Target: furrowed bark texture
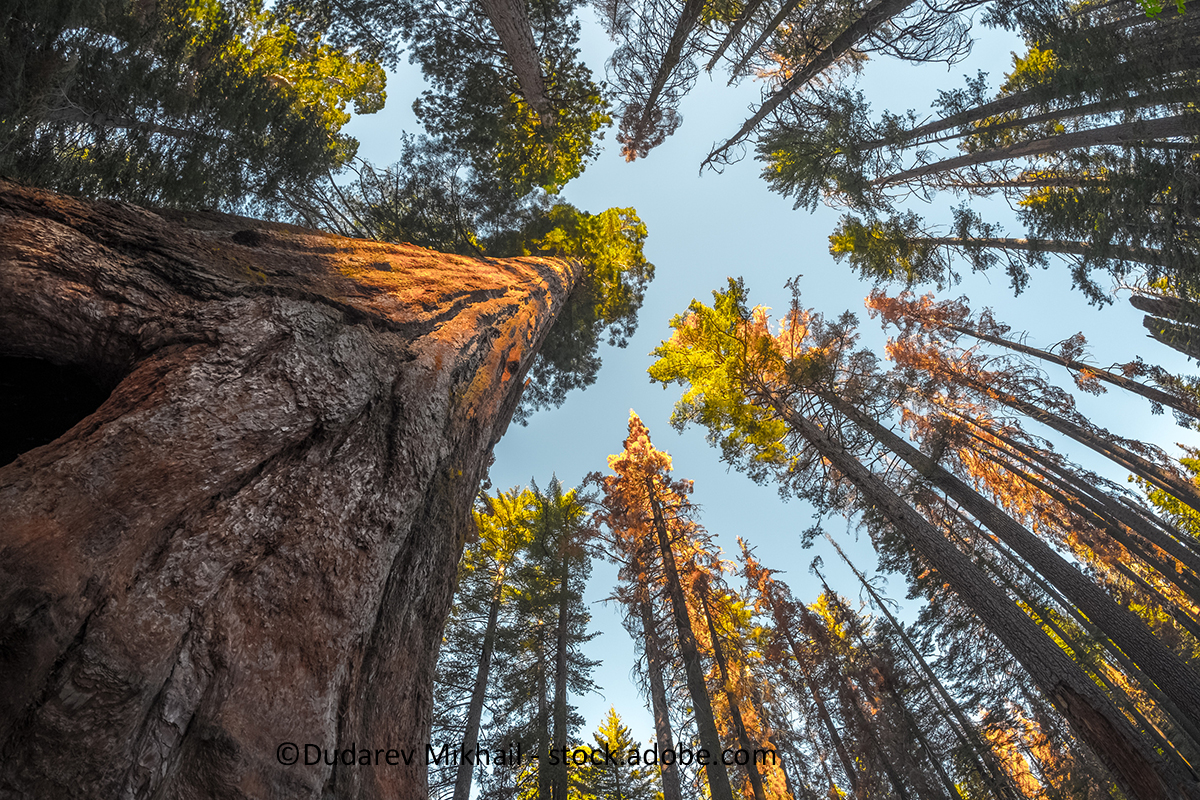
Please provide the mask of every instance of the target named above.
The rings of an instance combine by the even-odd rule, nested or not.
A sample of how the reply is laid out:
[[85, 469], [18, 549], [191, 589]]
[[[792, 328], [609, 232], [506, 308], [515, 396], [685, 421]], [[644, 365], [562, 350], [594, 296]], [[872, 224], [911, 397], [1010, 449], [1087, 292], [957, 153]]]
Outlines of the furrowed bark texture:
[[[361, 241], [217, 214], [152, 213], [120, 203], [87, 203], [0, 182], [0, 354], [81, 365], [114, 389], [102, 406], [57, 439], [0, 467], [0, 797], [425, 798], [424, 748], [430, 732], [432, 672], [472, 503], [491, 448], [506, 429], [529, 365], [577, 275], [574, 266], [532, 257], [487, 263], [406, 246]], [[373, 765], [303, 764], [307, 745], [369, 753]], [[299, 765], [282, 765], [277, 748], [287, 741], [299, 745]], [[386, 749], [414, 749], [410, 764], [387, 765]]]

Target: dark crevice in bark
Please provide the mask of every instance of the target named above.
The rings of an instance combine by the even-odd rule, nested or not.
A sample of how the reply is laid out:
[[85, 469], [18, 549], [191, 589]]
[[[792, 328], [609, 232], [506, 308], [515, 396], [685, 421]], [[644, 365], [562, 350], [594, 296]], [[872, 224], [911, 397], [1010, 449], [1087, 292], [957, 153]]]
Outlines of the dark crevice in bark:
[[73, 365], [58, 365], [40, 359], [0, 356], [0, 418], [5, 422], [0, 427], [0, 466], [10, 463], [22, 453], [53, 441], [95, 411], [109, 395], [112, 387], [101, 386], [83, 369]]

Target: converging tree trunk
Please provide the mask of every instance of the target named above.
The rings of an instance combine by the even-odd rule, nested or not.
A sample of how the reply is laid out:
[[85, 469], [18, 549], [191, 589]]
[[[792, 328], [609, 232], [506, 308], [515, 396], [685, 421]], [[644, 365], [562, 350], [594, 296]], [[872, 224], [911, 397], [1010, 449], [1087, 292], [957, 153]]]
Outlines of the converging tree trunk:
[[[689, 694], [693, 702], [699, 743], [711, 754], [720, 754], [722, 750], [698, 648], [693, 634], [688, 610], [669, 535], [653, 478], [647, 475], [646, 484], [648, 501], [651, 508], [655, 533], [664, 568], [666, 587], [678, 633], [680, 653], [685, 672]], [[712, 797], [716, 800], [732, 800], [732, 790], [724, 764], [717, 761], [706, 766], [704, 771]]]
[[[670, 719], [663, 673], [667, 660], [663, 650], [663, 645], [657, 632], [655, 619], [646, 587], [637, 587], [637, 602], [644, 638], [644, 646], [647, 662], [647, 676], [655, 725], [656, 741], [663, 752], [674, 749], [675, 745]], [[681, 784], [678, 765], [673, 761], [668, 765], [659, 761], [659, 768], [662, 780], [664, 800], [682, 800]]]
[[87, 203], [0, 182], [0, 354], [80, 367], [111, 392], [98, 409], [0, 470], [0, 794], [31, 797], [424, 798], [433, 668], [473, 501], [491, 448], [507, 427], [530, 364], [578, 274], [575, 266], [534, 258], [484, 262], [402, 245], [383, 245], [218, 214], [147, 211], [118, 203]]
[[771, 398], [764, 398], [764, 406], [770, 405], [786, 423], [862, 493], [865, 500], [905, 536], [916, 552], [932, 566], [965, 604], [1003, 641], [1041, 690], [1070, 723], [1075, 734], [1092, 749], [1127, 794], [1140, 800], [1165, 800], [1171, 796], [1200, 797], [1200, 790], [1163, 760], [1086, 675], [1054, 642], [959, 550], [913, 510], [876, 475], [832, 439], [819, 424]]
[[508, 58], [526, 101], [538, 116], [544, 129], [551, 129], [554, 124], [554, 112], [547, 94], [542, 69], [542, 60], [536, 44], [525, 0], [481, 0], [480, 4], [492, 25]]

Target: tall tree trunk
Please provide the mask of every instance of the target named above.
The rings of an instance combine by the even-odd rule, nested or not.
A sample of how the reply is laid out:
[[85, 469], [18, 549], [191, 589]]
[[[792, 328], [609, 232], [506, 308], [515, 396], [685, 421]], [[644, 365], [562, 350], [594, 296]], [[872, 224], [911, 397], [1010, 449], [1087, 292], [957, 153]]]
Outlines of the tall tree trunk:
[[802, 652], [791, 631], [784, 613], [777, 599], [772, 596], [766, 596], [778, 629], [784, 636], [795, 659], [804, 681], [815, 704], [818, 716], [830, 737], [832, 745], [845, 771], [853, 793], [857, 793], [857, 773], [854, 764], [847, 751], [844, 742], [829, 713], [823, 698], [816, 685], [814, 677], [807, 667]]
[[[365, 242], [213, 213], [150, 212], [118, 203], [88, 203], [1, 183], [0, 188], [0, 325], [3, 353], [81, 366], [113, 390], [99, 408], [58, 438], [0, 469], [0, 793], [48, 797], [252, 797], [423, 798], [434, 663], [481, 472], [516, 407], [526, 371], [577, 275], [577, 266], [530, 258], [487, 263], [406, 246]], [[397, 765], [347, 768], [303, 763], [309, 743], [320, 749], [411, 749]]]
[[[1151, 513], [1148, 509], [1118, 501], [1097, 488], [1093, 481], [1051, 458], [1045, 453], [1021, 443], [998, 431], [979, 428], [1016, 452], [1007, 452], [977, 433], [970, 434], [986, 447], [980, 452], [985, 456], [1004, 463], [1005, 468], [1011, 470], [1010, 461], [1016, 461], [1043, 475], [1066, 494], [1061, 502], [1087, 516], [1086, 511], [1094, 514], [1098, 524], [1105, 527], [1120, 541], [1119, 525], [1200, 575], [1200, 553], [1196, 549], [1196, 541]], [[1029, 482], [1051, 495], [1038, 480], [1024, 477]], [[1127, 544], [1131, 551], [1142, 548]]]
[[961, 168], [1021, 157], [1039, 156], [1074, 149], [1113, 145], [1131, 145], [1159, 139], [1194, 136], [1200, 128], [1193, 114], [1181, 114], [1175, 116], [1128, 122], [1060, 134], [1053, 136], [979, 151], [927, 164], [872, 180], [870, 186], [892, 186], [910, 181], [927, 175], [946, 172]]
[[559, 608], [557, 616], [554, 695], [553, 706], [553, 746], [561, 758], [561, 762], [552, 769], [551, 800], [566, 800], [568, 788], [567, 743], [567, 689], [568, 667], [568, 643], [570, 628], [570, 598], [568, 592], [568, 566], [566, 534], [564, 530], [560, 544]]
[[538, 754], [537, 774], [538, 796], [539, 800], [550, 800], [552, 793], [552, 780], [553, 774], [549, 762], [551, 718], [552, 713], [548, 699], [548, 672], [545, 657], [545, 623], [539, 625], [539, 634], [536, 671], [538, 702], [536, 726]]
[[657, 542], [664, 568], [664, 576], [678, 633], [679, 645], [689, 692], [692, 699], [701, 748], [707, 749], [714, 762], [703, 767], [713, 800], [732, 800], [732, 791], [725, 765], [721, 761], [722, 748], [695, 638], [692, 631], [690, 618], [662, 509], [652, 477], [647, 475], [645, 479]]
[[[957, 520], [978, 535], [992, 542], [999, 552], [1049, 598], [1063, 608], [1096, 643], [1102, 644], [1105, 638], [1102, 632], [1082, 613], [1053, 587], [1006, 548], [998, 538], [984, 531], [957, 511], [943, 504]], [[1131, 676], [1135, 678], [1149, 697], [1171, 716], [1182, 733], [1176, 733], [1180, 737], [1189, 736], [1193, 747], [1199, 740], [1195, 723], [1178, 709], [1171, 701], [1119, 648], [1106, 648], [1115, 661]], [[1026, 596], [1026, 603], [1032, 607], [1033, 601]], [[1039, 615], [1048, 620], [1052, 619], [1040, 611]], [[1168, 742], [1168, 749], [1174, 749]]]
[[[657, 634], [656, 623], [645, 585], [638, 585], [637, 590], [637, 603], [642, 626], [652, 709], [654, 717], [656, 739], [661, 751], [673, 750], [675, 745], [670, 720], [663, 674], [666, 662], [661, 642]], [[662, 779], [664, 800], [682, 800], [679, 766], [675, 761], [668, 765], [660, 759], [659, 766]]]
[[1148, 329], [1152, 338], [1196, 360], [1200, 360], [1200, 306], [1189, 300], [1174, 297], [1132, 293], [1129, 299], [1132, 306], [1149, 314], [1143, 320], [1144, 327]]
[[1167, 492], [1189, 506], [1200, 510], [1200, 489], [1174, 470], [1157, 465], [1140, 455], [1105, 437], [1078, 416], [1073, 420], [1042, 408], [1029, 401], [1006, 392], [995, 386], [964, 375], [964, 383], [980, 393], [1013, 409], [1080, 443]]
[[826, 534], [826, 538], [852, 571], [899, 636], [910, 656], [910, 660], [924, 678], [927, 691], [936, 706], [938, 698], [958, 724], [953, 726], [960, 741], [972, 751], [979, 763], [976, 768], [981, 778], [995, 797], [1005, 800], [1017, 800], [1018, 795], [1007, 775], [996, 761], [992, 751], [980, 737], [976, 728], [966, 717], [957, 701], [953, 699], [904, 629], [866, 578], [849, 559], [832, 537]]
[[[1081, 519], [1089, 526], [1108, 535], [1124, 549], [1157, 571], [1165, 581], [1173, 584], [1191, 600], [1200, 602], [1200, 588], [1197, 584], [1197, 575], [1189, 564], [1196, 559], [1184, 547], [1179, 550], [1186, 560], [1170, 556], [1166, 550], [1152, 548], [1149, 543], [1156, 539], [1165, 544], [1173, 540], [1164, 534], [1149, 540], [1142, 528], [1132, 529], [1110, 511], [1116, 511], [1120, 504], [1108, 502], [1095, 494], [1093, 489], [1060, 472], [1045, 471], [1046, 482], [1023, 470], [1018, 464], [1033, 467], [1027, 460], [1002, 451], [983, 451], [982, 456], [1042, 493]], [[1097, 548], [1089, 544], [1098, 553]]]
[[746, 768], [755, 800], [766, 800], [762, 779], [753, 758], [755, 747], [749, 738], [741, 712], [737, 693], [733, 691], [726, 658], [715, 625], [708, 599], [710, 588], [706, 575], [699, 582], [699, 594], [713, 649], [714, 658], [718, 667], [718, 672], [740, 747], [751, 756]]
[[[962, 795], [945, 770], [942, 760], [928, 741], [893, 680], [888, 679], [883, 681], [885, 687], [904, 720], [907, 732], [911, 733], [919, 746], [925, 753], [938, 778], [946, 797], [963, 800]], [[812, 569], [820, 580], [827, 595], [834, 597], [837, 604], [848, 617], [855, 614], [829, 586], [825, 578], [814, 564]], [[864, 653], [873, 654], [873, 650], [866, 640], [857, 626], [852, 626], [859, 647]], [[913, 759], [918, 768], [913, 772], [919, 772], [919, 759]], [[832, 539], [826, 534], [827, 539]]]
[[[1049, 239], [1027, 239], [1007, 237], [977, 238], [942, 237], [912, 237], [909, 241], [935, 247], [942, 246], [954, 247], [965, 250], [976, 248], [991, 248], [1029, 252], [1040, 252], [1084, 256], [1097, 253], [1097, 248], [1086, 242]], [[1161, 266], [1167, 266], [1169, 262], [1160, 251], [1134, 246], [1113, 246], [1108, 253], [1114, 258]]]
[[[756, 39], [745, 52], [741, 58], [732, 66], [730, 79], [727, 85], [731, 85], [735, 82], [741, 71], [762, 45], [781, 24], [787, 16], [801, 4], [802, 0], [786, 0], [776, 14], [767, 24]], [[711, 71], [713, 63], [707, 68]]]
[[655, 113], [662, 93], [671, 75], [681, 61], [685, 45], [699, 21], [705, 5], [705, 0], [686, 0], [680, 12], [680, 16], [668, 42], [668, 47], [655, 73], [645, 102], [637, 111], [637, 118], [629, 123], [623, 118], [620, 125], [622, 137], [618, 140], [623, 144], [622, 153], [630, 161], [637, 157], [638, 151], [662, 117], [661, 113]]
[[490, 603], [482, 650], [470, 701], [462, 745], [462, 749], [464, 756], [458, 765], [454, 787], [453, 800], [469, 800], [473, 773], [473, 754], [478, 745], [478, 736], [484, 702], [487, 692], [487, 682], [494, 649], [503, 589], [503, 581], [499, 580], [495, 588], [495, 592]]
[[1152, 402], [1169, 407], [1200, 420], [1200, 407], [1196, 403], [1133, 380], [1109, 370], [1028, 345], [1016, 340], [986, 333], [971, 326], [952, 324], [945, 324], [944, 328], [1059, 365], [1067, 369], [1092, 375], [1098, 379], [1144, 397]]
[[784, 83], [763, 102], [753, 116], [745, 122], [738, 132], [712, 151], [704, 160], [703, 165], [709, 164], [745, 138], [785, 100], [819, 75], [890, 19], [906, 10], [916, 0], [876, 0], [867, 7], [859, 18], [851, 23], [822, 50], [797, 69]]
[[725, 51], [745, 27], [755, 12], [765, 0], [747, 0], [742, 12], [736, 21], [731, 25], [729, 30], [718, 46], [715, 53], [705, 67], [706, 72], [711, 72], [714, 67]]
[[544, 129], [549, 130], [553, 128], [555, 119], [554, 112], [547, 94], [541, 66], [542, 62], [534, 37], [525, 0], [480, 0], [480, 4], [492, 25], [508, 58], [525, 99], [538, 116]]
[[1118, 604], [1099, 587], [1048, 545], [974, 489], [874, 418], [832, 393], [820, 392], [822, 399], [902, 460], [996, 535], [1077, 607], [1118, 647], [1128, 654], [1182, 711], [1194, 719], [1200, 719], [1200, 686], [1191, 670], [1157, 638], [1137, 615]]
[[768, 396], [764, 404], [773, 407], [785, 422], [861, 492], [862, 497], [903, 534], [914, 550], [940, 574], [953, 591], [995, 634], [1023, 666], [1044, 695], [1068, 721], [1079, 739], [1089, 746], [1110, 771], [1126, 795], [1137, 800], [1165, 800], [1184, 797], [1200, 799], [1200, 788], [1165, 762], [1080, 669], [1059, 647], [959, 550], [880, 479], [811, 420]]

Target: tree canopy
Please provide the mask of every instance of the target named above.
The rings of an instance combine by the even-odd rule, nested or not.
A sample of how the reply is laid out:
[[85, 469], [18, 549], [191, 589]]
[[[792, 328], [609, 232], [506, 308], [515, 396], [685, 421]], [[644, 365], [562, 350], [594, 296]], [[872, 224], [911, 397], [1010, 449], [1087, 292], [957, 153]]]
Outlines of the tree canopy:
[[6, 143], [0, 154], [0, 172], [57, 190], [155, 205], [273, 211], [285, 192], [301, 190], [351, 161], [358, 143], [340, 131], [350, 118], [349, 108], [362, 115], [380, 110], [385, 100], [383, 68], [366, 54], [324, 43], [321, 30], [293, 28], [288, 18], [255, 0], [170, 0], [157, 4], [21, 3], [5, 22], [0, 101], [0, 134]]

